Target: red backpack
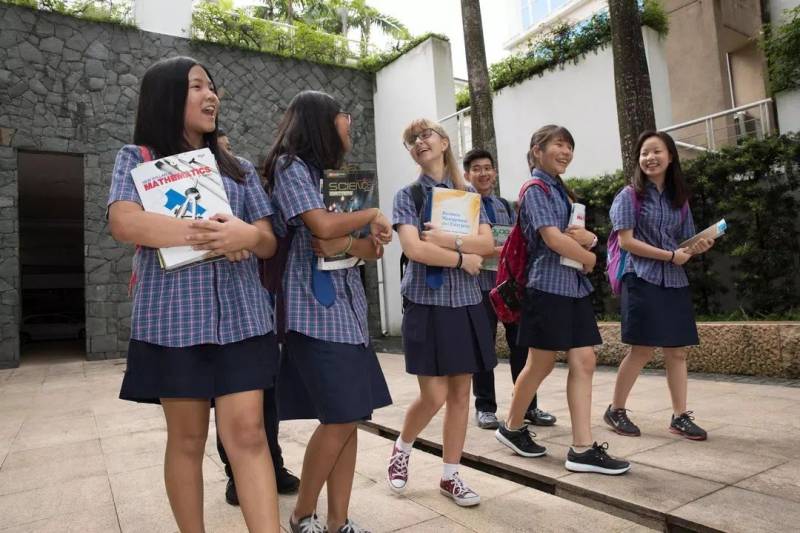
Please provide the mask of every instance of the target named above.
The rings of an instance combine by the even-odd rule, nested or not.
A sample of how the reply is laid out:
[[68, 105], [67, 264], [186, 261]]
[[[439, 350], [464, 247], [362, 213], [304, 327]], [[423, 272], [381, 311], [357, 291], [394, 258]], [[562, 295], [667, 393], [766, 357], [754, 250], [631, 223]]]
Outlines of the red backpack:
[[[527, 244], [520, 225], [519, 215], [517, 221], [503, 246], [500, 256], [495, 288], [490, 291], [490, 300], [499, 320], [505, 323], [514, 323], [519, 321], [522, 301], [527, 276], [528, 258]], [[545, 193], [550, 194], [550, 187], [542, 179], [534, 178], [526, 182], [520, 190], [518, 204], [521, 205], [525, 194], [530, 187], [536, 186], [542, 189]]]

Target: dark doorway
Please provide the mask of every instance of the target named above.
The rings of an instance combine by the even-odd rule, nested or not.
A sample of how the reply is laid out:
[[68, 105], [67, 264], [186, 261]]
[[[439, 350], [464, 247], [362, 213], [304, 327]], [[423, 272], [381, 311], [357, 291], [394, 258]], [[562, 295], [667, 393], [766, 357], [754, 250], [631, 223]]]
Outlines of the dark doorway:
[[84, 251], [84, 184], [82, 155], [34, 152], [19, 152], [18, 161], [20, 252], [20, 268], [22, 292], [22, 308], [20, 328], [21, 356], [27, 363], [29, 358], [85, 358]]

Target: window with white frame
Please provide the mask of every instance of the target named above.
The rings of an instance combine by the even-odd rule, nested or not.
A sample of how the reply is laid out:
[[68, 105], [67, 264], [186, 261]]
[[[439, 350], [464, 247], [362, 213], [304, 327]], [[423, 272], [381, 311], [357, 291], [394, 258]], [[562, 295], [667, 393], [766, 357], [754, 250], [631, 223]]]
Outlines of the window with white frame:
[[523, 31], [548, 18], [551, 14], [574, 0], [520, 0]]

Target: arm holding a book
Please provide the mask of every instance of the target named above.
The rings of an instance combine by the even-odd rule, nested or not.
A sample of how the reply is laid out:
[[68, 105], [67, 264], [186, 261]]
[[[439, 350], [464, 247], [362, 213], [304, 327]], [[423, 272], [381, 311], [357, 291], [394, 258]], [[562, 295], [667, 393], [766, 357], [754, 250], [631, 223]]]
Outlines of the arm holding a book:
[[562, 233], [557, 226], [543, 226], [538, 230], [547, 247], [561, 256], [578, 262], [584, 265], [583, 272], [588, 273], [592, 271], [596, 263], [596, 255], [585, 248], [576, 240], [566, 233]]
[[421, 239], [443, 248], [457, 251], [459, 248], [456, 241], [461, 239], [460, 251], [464, 253], [477, 254], [483, 256], [489, 256], [493, 253], [494, 247], [494, 240], [492, 236], [491, 226], [487, 224], [479, 224], [478, 235], [458, 235], [444, 231], [434, 224], [428, 222], [424, 224], [426, 228], [421, 234]]
[[188, 236], [193, 232], [190, 228], [191, 221], [160, 214], [146, 212], [139, 203], [127, 200], [122, 200], [113, 202], [109, 207], [109, 226], [113, 238], [119, 242], [154, 248], [161, 248], [186, 245]]
[[346, 236], [368, 225], [371, 233], [381, 244], [388, 244], [391, 240], [392, 231], [391, 224], [379, 209], [373, 208], [347, 213], [330, 212], [322, 208], [305, 211], [300, 215], [303, 221], [314, 236], [320, 239], [328, 240]]
[[373, 236], [358, 238], [348, 234], [348, 236], [331, 239], [320, 239], [316, 237], [312, 237], [312, 248], [315, 254], [319, 257], [334, 257], [345, 254], [365, 260], [377, 260], [383, 256], [383, 246]]
[[259, 219], [250, 224], [231, 215], [223, 214], [217, 214], [206, 220], [197, 220], [190, 223], [190, 228], [196, 232], [187, 236], [186, 240], [197, 250], [210, 250], [219, 255], [225, 255], [230, 260], [248, 259], [250, 251], [263, 260], [273, 256], [277, 247], [277, 241], [268, 218]]
[[403, 251], [409, 260], [430, 266], [454, 268], [460, 264], [460, 268], [472, 275], [478, 275], [484, 258], [480, 254], [459, 252], [421, 239], [419, 230], [415, 226], [408, 224], [397, 224], [397, 230]]

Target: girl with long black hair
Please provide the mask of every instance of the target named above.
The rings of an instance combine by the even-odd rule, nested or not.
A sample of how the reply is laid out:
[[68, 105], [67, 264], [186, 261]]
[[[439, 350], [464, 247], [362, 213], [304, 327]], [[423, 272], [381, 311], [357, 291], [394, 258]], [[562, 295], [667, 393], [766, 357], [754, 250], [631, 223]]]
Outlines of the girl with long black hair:
[[[376, 355], [371, 346], [366, 317], [367, 303], [358, 267], [323, 272], [317, 269], [318, 256], [334, 256], [343, 252], [367, 260], [379, 259], [391, 237], [391, 224], [377, 208], [347, 213], [327, 212], [320, 189], [323, 170], [342, 168], [345, 154], [351, 149], [350, 129], [351, 117], [328, 93], [304, 90], [292, 99], [281, 122], [265, 162], [265, 183], [276, 208], [276, 231], [290, 242], [283, 282], [287, 330], [278, 385], [278, 402], [281, 419], [318, 419], [320, 423], [307, 444], [298, 497], [289, 525], [292, 532], [323, 532], [323, 526], [315, 512], [322, 486], [327, 484], [328, 505], [327, 530], [351, 533], [365, 531], [349, 519], [348, 512], [357, 452], [357, 422], [371, 417], [373, 410], [391, 404], [391, 398]], [[371, 227], [368, 237], [357, 234], [365, 225]]]
[[[259, 280], [256, 257], [267, 258], [275, 254], [276, 244], [269, 217], [274, 213], [252, 164], [218, 148], [216, 126], [220, 103], [212, 77], [205, 67], [189, 57], [175, 57], [152, 64], [142, 79], [133, 145], [124, 145], [117, 155], [108, 203], [108, 215], [112, 236], [119, 242], [136, 244], [130, 342], [126, 370], [120, 393], [121, 399], [161, 404], [167, 421], [167, 441], [164, 470], [167, 493], [179, 531], [204, 531], [202, 466], [212, 402], [216, 409], [217, 429], [226, 448], [236, 477], [242, 511], [249, 531], [278, 532], [279, 524], [275, 478], [265, 437], [262, 405], [263, 389], [274, 386], [278, 354], [268, 297]], [[216, 214], [207, 220], [186, 220], [144, 211], [130, 171], [143, 161], [208, 147], [216, 158], [233, 215]], [[190, 244], [226, 258], [167, 273], [160, 266], [156, 249]]]

